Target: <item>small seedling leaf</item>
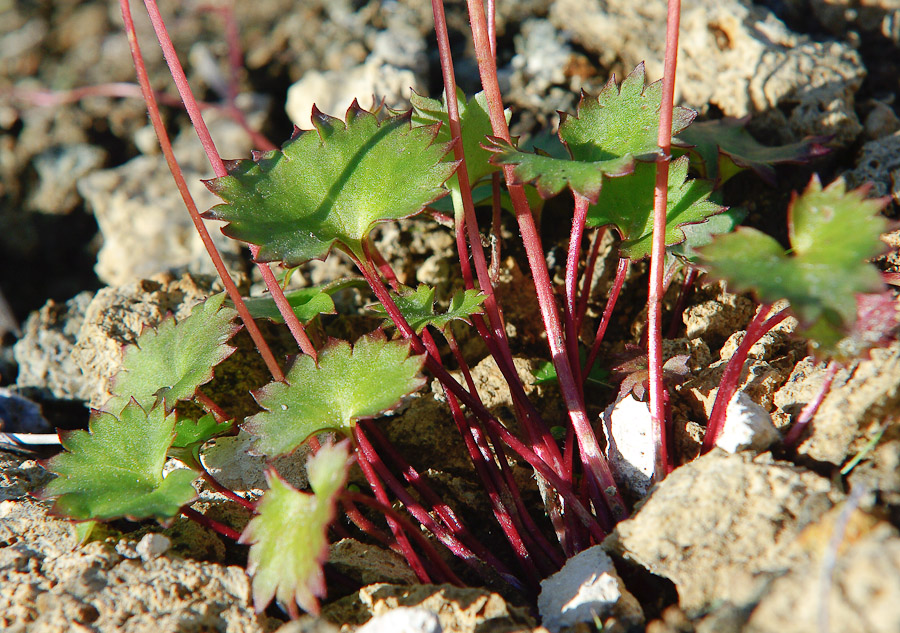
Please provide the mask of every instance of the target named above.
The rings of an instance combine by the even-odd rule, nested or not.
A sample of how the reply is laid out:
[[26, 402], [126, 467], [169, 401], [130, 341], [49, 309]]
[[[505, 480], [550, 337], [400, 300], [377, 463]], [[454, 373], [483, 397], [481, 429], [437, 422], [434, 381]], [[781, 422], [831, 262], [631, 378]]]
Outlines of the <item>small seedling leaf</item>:
[[[623, 239], [619, 247], [621, 256], [636, 260], [650, 256], [653, 227], [653, 215], [656, 168], [655, 163], [637, 163], [633, 174], [624, 178], [610, 179], [606, 181], [596, 204], [589, 208], [586, 222], [588, 226], [614, 225]], [[667, 218], [665, 236], [665, 245], [673, 245], [686, 239], [682, 226], [702, 222], [725, 209], [709, 200], [713, 185], [708, 181], [687, 179], [689, 161], [685, 156], [670, 163], [668, 186]]]
[[[336, 310], [330, 294], [319, 287], [311, 287], [285, 291], [285, 296], [293, 311], [301, 323], [306, 324], [320, 314], [334, 314]], [[277, 323], [283, 323], [283, 318], [272, 296], [268, 294], [264, 296], [245, 298], [244, 301], [251, 315], [255, 319], [266, 318]]]
[[156, 330], [148, 329], [141, 334], [136, 343], [126, 349], [122, 370], [113, 379], [112, 389], [113, 397], [104, 405], [103, 409], [117, 415], [133, 397], [144, 409], [149, 410], [164, 400], [167, 410], [171, 411], [177, 401], [192, 398], [197, 388], [212, 379], [214, 366], [226, 359], [235, 350], [227, 342], [240, 327], [234, 323], [235, 310], [222, 306], [225, 296], [223, 292], [194, 307], [189, 317], [177, 323], [171, 316], [166, 318]]
[[334, 445], [326, 443], [308, 460], [307, 469], [312, 494], [296, 490], [278, 476], [274, 469], [269, 469], [266, 474], [269, 487], [260, 500], [257, 507], [258, 515], [251, 520], [243, 532], [240, 542], [250, 545], [247, 570], [252, 578], [252, 592], [254, 605], [257, 612], [263, 611], [274, 597], [285, 608], [294, 602], [308, 613], [319, 614], [318, 599], [324, 597], [326, 592], [323, 564], [328, 554], [327, 529], [334, 517], [337, 497], [343, 487], [351, 461], [347, 440]]
[[253, 394], [264, 411], [251, 417], [244, 424], [245, 430], [259, 437], [254, 447], [256, 452], [272, 457], [292, 453], [310, 436], [324, 430], [335, 430], [349, 435], [356, 420], [373, 417], [398, 405], [403, 397], [419, 389], [424, 383], [420, 371], [424, 362], [424, 356], [409, 356], [409, 342], [399, 341], [388, 342], [382, 333], [378, 332], [360, 338], [352, 348], [346, 341], [332, 340], [318, 355], [318, 368], [309, 356], [300, 356], [286, 376], [286, 383], [272, 382]]
[[821, 144], [827, 141], [829, 137], [811, 137], [798, 142], [779, 146], [765, 146], [758, 142], [746, 129], [749, 117], [741, 119], [727, 118], [696, 123], [679, 133], [677, 143], [682, 146], [691, 146], [690, 151], [697, 159], [695, 164], [702, 175], [720, 185], [744, 169], [751, 169], [768, 183], [775, 185], [775, 165], [790, 163], [803, 163], [825, 154], [830, 150]]
[[[534, 384], [538, 385], [558, 382], [558, 378], [555, 367], [551, 361], [542, 361], [531, 375], [534, 377]], [[608, 371], [594, 363], [586, 380], [587, 384], [598, 386], [609, 387], [610, 385], [607, 379], [610, 375]], [[580, 362], [583, 366], [587, 358], [587, 352], [583, 347], [579, 347], [579, 358]]]
[[165, 522], [178, 515], [181, 508], [197, 498], [192, 483], [197, 475], [188, 469], [175, 470], [164, 478], [162, 473], [167, 451], [175, 437], [175, 414], [167, 415], [163, 407], [157, 407], [148, 413], [133, 400], [121, 412], [119, 417], [99, 411], [90, 420], [89, 431], [78, 430], [60, 435], [61, 443], [66, 451], [50, 459], [45, 467], [58, 476], [39, 493], [43, 497], [56, 497], [53, 507], [55, 513], [78, 519], [110, 520], [124, 517], [135, 520], [150, 518]]
[[210, 440], [231, 431], [234, 423], [231, 419], [218, 423], [212, 414], [207, 414], [196, 420], [185, 417], [178, 419], [175, 425], [175, 431], [176, 435], [168, 452], [169, 456], [178, 459], [191, 468], [197, 471], [202, 471], [199, 454], [202, 447]]
[[[420, 284], [415, 290], [402, 285], [398, 293], [391, 293], [396, 305], [409, 324], [417, 333], [421, 333], [426, 326], [431, 325], [442, 330], [453, 320], [461, 320], [471, 325], [470, 317], [474, 314], [481, 314], [485, 296], [474, 289], [456, 292], [453, 296], [448, 310], [442, 314], [434, 314], [434, 299], [435, 289], [424, 284]], [[386, 319], [386, 324], [393, 324], [393, 320], [388, 316], [387, 312], [380, 303], [369, 307], [375, 312]]]
[[[462, 142], [470, 184], [473, 185], [485, 176], [498, 169], [489, 162], [490, 153], [481, 146], [486, 136], [493, 134], [485, 93], [481, 91], [468, 101], [461, 89], [457, 88], [457, 98]], [[429, 125], [439, 122], [441, 125], [435, 140], [439, 143], [450, 143], [451, 137], [445, 97], [442, 101], [424, 97], [413, 92], [410, 99], [413, 109], [412, 121], [414, 125]], [[511, 115], [508, 109], [505, 113], [508, 122]], [[451, 153], [447, 158], [453, 158]]]
[[225, 202], [207, 211], [205, 217], [229, 222], [222, 230], [227, 236], [260, 246], [258, 261], [282, 261], [289, 267], [313, 259], [324, 259], [336, 244], [363, 259], [362, 242], [376, 223], [413, 216], [446, 192], [442, 185], [454, 172], [457, 163], [443, 161], [449, 146], [434, 141], [440, 125], [411, 127], [409, 113], [392, 117], [379, 123], [375, 115], [362, 109], [355, 103], [347, 110], [346, 123], [313, 110], [314, 131], [302, 131], [279, 150], [232, 163], [229, 175], [207, 181], [207, 187]]
[[865, 198], [867, 189], [846, 190], [844, 182], [839, 179], [824, 189], [815, 175], [802, 195], [793, 198], [788, 212], [790, 251], [785, 251], [776, 240], [755, 229], [741, 226], [733, 233], [716, 237], [712, 244], [698, 249], [706, 267], [713, 276], [726, 280], [733, 291], [753, 290], [766, 304], [787, 298], [804, 329], [804, 333], [820, 351], [830, 350], [844, 336], [857, 320], [857, 293], [878, 293], [884, 288], [878, 271], [868, 260], [882, 252], [885, 247], [878, 237], [887, 230], [887, 220], [878, 214], [885, 201]]

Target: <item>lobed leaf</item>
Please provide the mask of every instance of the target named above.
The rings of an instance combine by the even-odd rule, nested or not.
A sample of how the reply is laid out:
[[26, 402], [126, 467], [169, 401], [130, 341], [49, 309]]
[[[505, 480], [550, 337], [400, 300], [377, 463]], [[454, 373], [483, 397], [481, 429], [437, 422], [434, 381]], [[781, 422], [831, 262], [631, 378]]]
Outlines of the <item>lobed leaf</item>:
[[247, 431], [259, 437], [254, 447], [257, 452], [273, 457], [293, 452], [310, 436], [325, 430], [333, 430], [349, 434], [356, 420], [373, 417], [395, 407], [403, 397], [419, 389], [425, 383], [420, 373], [424, 360], [424, 356], [409, 356], [409, 343], [402, 341], [387, 341], [382, 332], [360, 337], [352, 348], [346, 341], [331, 340], [320, 353], [318, 368], [309, 356], [300, 356], [286, 376], [286, 383], [272, 382], [253, 394], [264, 411], [249, 418], [243, 426]]
[[236, 349], [226, 343], [240, 327], [233, 322], [237, 311], [222, 306], [226, 294], [220, 293], [195, 306], [188, 318], [176, 323], [172, 317], [167, 317], [156, 330], [148, 329], [141, 334], [136, 343], [126, 349], [122, 370], [113, 378], [112, 389], [113, 396], [104, 406], [105, 410], [118, 415], [133, 397], [146, 411], [163, 401], [167, 410], [171, 411], [177, 401], [192, 398], [197, 388], [212, 379], [214, 366], [226, 359]]
[[[623, 240], [619, 247], [621, 256], [636, 260], [650, 255], [653, 229], [653, 215], [656, 168], [655, 163], [638, 163], [633, 174], [626, 178], [610, 179], [604, 185], [596, 204], [589, 207], [586, 224], [593, 227], [611, 225], [616, 228]], [[708, 218], [722, 212], [724, 208], [708, 200], [713, 184], [700, 180], [687, 180], [688, 157], [681, 157], [670, 164], [668, 188], [667, 218], [665, 236], [666, 246], [686, 240], [683, 225], [703, 222]]]
[[[477, 182], [487, 175], [498, 169], [489, 162], [490, 152], [482, 147], [485, 137], [492, 134], [492, 130], [486, 97], [483, 91], [468, 100], [461, 89], [457, 88], [457, 97], [462, 144], [466, 162], [470, 186]], [[451, 136], [445, 96], [442, 101], [424, 97], [413, 92], [409, 100], [413, 106], [412, 123], [417, 125], [441, 124], [435, 139], [436, 143], [451, 143]], [[508, 122], [511, 114], [507, 109], [505, 113]]]
[[788, 218], [791, 249], [786, 252], [777, 241], [755, 229], [742, 227], [732, 234], [719, 236], [709, 245], [698, 249], [706, 267], [712, 275], [726, 280], [734, 291], [753, 290], [763, 302], [771, 303], [786, 298], [814, 345], [825, 351], [835, 346], [857, 319], [856, 295], [860, 293], [877, 293], [884, 287], [877, 269], [866, 261], [885, 250], [879, 237], [887, 228], [887, 220], [879, 215], [884, 200], [864, 199], [867, 189], [862, 188], [847, 192], [843, 181], [839, 179], [824, 189], [815, 175], [802, 195], [793, 197]]
[[[301, 323], [306, 324], [320, 314], [334, 314], [336, 310], [331, 295], [320, 287], [311, 287], [284, 291], [285, 296], [293, 311]], [[283, 318], [272, 296], [268, 294], [263, 296], [244, 298], [245, 303], [251, 315], [255, 319], [266, 318], [277, 323], [283, 323]]]
[[704, 176], [720, 185], [744, 169], [751, 169], [768, 183], [775, 185], [775, 165], [789, 163], [803, 163], [831, 151], [822, 145], [830, 137], [810, 137], [798, 142], [779, 146], [765, 146], [758, 142], [745, 128], [749, 118], [726, 118], [695, 123], [680, 133], [676, 144], [686, 147], [696, 156], [699, 170]]
[[442, 185], [454, 172], [457, 163], [443, 161], [450, 146], [435, 142], [440, 125], [411, 127], [410, 113], [392, 117], [380, 123], [373, 113], [363, 110], [355, 101], [346, 114], [346, 123], [315, 110], [312, 119], [316, 131], [302, 131], [280, 149], [233, 163], [227, 176], [206, 181], [207, 187], [225, 201], [206, 212], [205, 217], [229, 222], [222, 230], [228, 237], [259, 245], [258, 261], [282, 261], [289, 267], [311, 259], [323, 259], [336, 244], [363, 259], [362, 242], [376, 223], [412, 216], [445, 193]]
[[[462, 291], [457, 291], [453, 296], [448, 310], [442, 314], [434, 314], [434, 299], [435, 289], [424, 284], [420, 284], [414, 291], [411, 287], [402, 286], [398, 293], [391, 293], [396, 305], [409, 324], [417, 333], [421, 333], [426, 326], [431, 325], [442, 330], [453, 320], [461, 320], [471, 325], [470, 319], [473, 314], [482, 314], [481, 306], [485, 299], [484, 295], [473, 289]], [[385, 317], [387, 324], [393, 324], [393, 320], [388, 315], [384, 307], [380, 303], [369, 307], [375, 312]]]
[[168, 451], [169, 456], [175, 457], [194, 470], [201, 470], [199, 458], [199, 452], [205, 443], [216, 437], [227, 433], [232, 430], [234, 423], [231, 419], [219, 423], [212, 414], [207, 414], [196, 420], [185, 417], [177, 420], [175, 426], [175, 437]]
[[326, 592], [323, 564], [327, 558], [328, 546], [327, 530], [335, 515], [337, 496], [343, 487], [351, 461], [348, 441], [333, 445], [327, 442], [308, 460], [307, 469], [312, 494], [297, 491], [279, 477], [274, 468], [265, 472], [269, 487], [260, 500], [257, 507], [258, 515], [249, 522], [239, 542], [250, 545], [247, 570], [252, 579], [252, 591], [256, 612], [264, 611], [274, 596], [283, 607], [295, 602], [305, 611], [314, 614], [319, 612], [318, 599], [324, 597]]
[[175, 470], [164, 478], [162, 473], [167, 451], [175, 437], [175, 414], [167, 415], [163, 407], [156, 407], [148, 413], [133, 400], [123, 409], [118, 417], [105, 412], [96, 412], [89, 422], [89, 431], [78, 430], [60, 435], [61, 444], [67, 450], [47, 461], [45, 468], [59, 476], [41, 490], [41, 497], [56, 497], [52, 511], [76, 519], [108, 520], [124, 517], [134, 520], [154, 518], [163, 523], [178, 515], [182, 507], [192, 502], [197, 496], [192, 484], [197, 475], [186, 469]]

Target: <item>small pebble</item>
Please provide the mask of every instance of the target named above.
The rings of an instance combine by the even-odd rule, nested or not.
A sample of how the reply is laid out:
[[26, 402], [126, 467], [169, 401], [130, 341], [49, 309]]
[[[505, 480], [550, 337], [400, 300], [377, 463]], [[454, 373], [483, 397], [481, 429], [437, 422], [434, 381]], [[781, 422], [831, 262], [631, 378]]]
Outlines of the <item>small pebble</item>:
[[171, 542], [169, 538], [161, 534], [155, 533], [148, 533], [139, 541], [135, 548], [136, 552], [143, 560], [148, 561], [161, 555], [167, 551], [171, 546]]
[[442, 633], [443, 630], [437, 615], [423, 608], [399, 607], [374, 617], [356, 631], [359, 633]]

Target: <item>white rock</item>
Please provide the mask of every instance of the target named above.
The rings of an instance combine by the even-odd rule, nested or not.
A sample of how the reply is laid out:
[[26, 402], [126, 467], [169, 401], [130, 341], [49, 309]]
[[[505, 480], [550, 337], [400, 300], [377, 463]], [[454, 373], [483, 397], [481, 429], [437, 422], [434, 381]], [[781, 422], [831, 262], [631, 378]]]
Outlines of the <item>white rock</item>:
[[617, 482], [632, 492], [640, 496], [645, 496], [651, 487], [656, 455], [652, 431], [652, 418], [648, 403], [639, 401], [631, 394], [610, 406], [602, 415], [603, 429], [607, 445], [605, 452]]
[[744, 392], [740, 391], [736, 393], [727, 407], [725, 424], [716, 442], [716, 446], [730, 453], [746, 450], [761, 452], [778, 440], [780, 436], [772, 421], [770, 414], [761, 406], [755, 402]]
[[635, 623], [644, 617], [634, 597], [625, 590], [609, 556], [597, 544], [569, 559], [561, 570], [541, 582], [541, 592], [538, 598], [538, 609], [544, 626], [553, 633], [557, 633], [560, 629], [582, 622], [593, 622], [595, 618], [605, 618], [613, 614], [614, 609], [618, 612], [627, 612], [624, 618]]
[[[252, 454], [252, 448], [256, 438], [245, 431], [241, 430], [238, 435], [217, 438], [214, 443], [201, 454], [201, 461], [206, 469], [212, 474], [219, 483], [236, 492], [249, 492], [259, 495], [267, 488], [264, 472], [268, 462], [266, 456]], [[295, 453], [272, 460], [272, 464], [283, 478], [297, 489], [306, 489], [308, 485], [305, 468], [306, 454], [310, 451], [307, 445], [302, 445]]]
[[442, 633], [443, 630], [437, 615], [423, 608], [399, 607], [374, 617], [361, 627], [357, 629], [357, 633]]
[[150, 560], [159, 556], [166, 552], [171, 547], [171, 542], [169, 538], [164, 535], [156, 533], [147, 533], [137, 544], [135, 549], [138, 554], [145, 561]]

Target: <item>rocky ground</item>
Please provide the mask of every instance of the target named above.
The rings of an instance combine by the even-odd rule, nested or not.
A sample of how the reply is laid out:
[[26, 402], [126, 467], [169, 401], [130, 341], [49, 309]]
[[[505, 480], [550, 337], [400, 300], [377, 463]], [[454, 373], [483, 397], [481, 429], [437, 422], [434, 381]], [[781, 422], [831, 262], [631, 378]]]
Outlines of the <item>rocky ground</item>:
[[[0, 412], [7, 432], [38, 402], [47, 421], [29, 431], [83, 427], [121, 361], [121, 346], [172, 311], [178, 318], [212, 289], [211, 270], [147, 124], [141, 100], [109, 95], [111, 83], [134, 81], [117, 5], [57, 0], [0, 7]], [[716, 451], [693, 461], [713, 390], [753, 311], [752, 301], [712, 285], [695, 292], [671, 349], [690, 356], [691, 375], [675, 389], [673, 401], [683, 463], [604, 542], [622, 598], [602, 630], [683, 633], [849, 631], [891, 633], [900, 629], [900, 343], [840, 370], [799, 451]], [[0, 450], [0, 629], [11, 631], [323, 631], [360, 626], [370, 618], [417, 605], [433, 614], [416, 629], [468, 632], [527, 631], [539, 626], [533, 606], [487, 589], [420, 586], [395, 554], [348, 539], [332, 546], [332, 566], [346, 582], [336, 584], [320, 618], [291, 623], [276, 608], [255, 615], [243, 566], [247, 552], [184, 519], [165, 529], [153, 524], [113, 523], [81, 545], [73, 524], [47, 515], [47, 504], [30, 497], [48, 478], [34, 454]], [[779, 187], [767, 190], [748, 174], [728, 185], [729, 202], [749, 209], [748, 223], [780, 234], [791, 189], [801, 189], [815, 170], [825, 183], [842, 174], [853, 186], [871, 181], [874, 195], [894, 197], [885, 214], [896, 219], [900, 210], [900, 4], [895, 0], [789, 0], [754, 4], [738, 0], [684, 0], [677, 98], [706, 117], [752, 116], [751, 131], [768, 145], [814, 135], [831, 135], [830, 154], [810, 165], [779, 168]], [[292, 122], [307, 128], [313, 101], [325, 112], [341, 113], [355, 96], [365, 104], [374, 93], [401, 107], [412, 89], [436, 97], [441, 85], [429, 3], [259, 0], [234, 7], [247, 72], [239, 74], [239, 103], [251, 125], [275, 140], [288, 137]], [[662, 74], [665, 3], [522, 0], [498, 3], [499, 61], [503, 86], [518, 134], [554, 124], [556, 110], [573, 112], [580, 88], [596, 93], [613, 71], [620, 78], [643, 60], [652, 79]], [[385, 425], [398, 446], [425, 465], [444, 491], [476, 525], [485, 508], [442, 406], [428, 391]], [[742, 389], [784, 430], [824, 380], [824, 366], [810, 359], [787, 325], [755, 345]], [[207, 102], [224, 104], [230, 77], [223, 14], [192, 3], [164, 2], [161, 7], [196, 90]], [[455, 278], [452, 235], [431, 223], [414, 220], [382, 228], [380, 243], [404, 280], [448, 287]], [[516, 334], [524, 378], [545, 349], [516, 249], [511, 246], [500, 292]], [[165, 112], [183, 168], [201, 209], [217, 202], [198, 180], [211, 175], [184, 116], [172, 107]], [[226, 485], [251, 492], [264, 486], [259, 460], [232, 461], [224, 445], [204, 455], [208, 466]], [[638, 266], [627, 283], [612, 340], [635, 342], [641, 337], [644, 278]], [[447, 7], [461, 86], [471, 94], [478, 84], [461, 2]], [[221, 108], [206, 110], [213, 135], [224, 157], [246, 156], [254, 142]], [[501, 413], [510, 401], [490, 362], [482, 362], [475, 373], [489, 406]], [[155, 87], [172, 92], [146, 20], [138, 25]], [[201, 509], [239, 529], [248, 520], [206, 491]], [[248, 288], [255, 283], [245, 254], [223, 237], [219, 245]], [[300, 283], [319, 283], [343, 272], [345, 264], [331, 260], [308, 267]], [[615, 262], [601, 258], [590, 315], [601, 309]], [[900, 237], [887, 236], [893, 250], [878, 262], [885, 271], [900, 272]], [[549, 411], [558, 398], [551, 388], [528, 385], [532, 397]], [[565, 236], [554, 227], [567, 221], [544, 225], [550, 255]], [[331, 325], [353, 333], [374, 324], [349, 318]], [[305, 475], [287, 459], [278, 468], [300, 486]], [[254, 406], [245, 395], [228, 404], [236, 410]], [[242, 435], [220, 442], [246, 449]], [[605, 393], [594, 403], [599, 414], [611, 398]]]

